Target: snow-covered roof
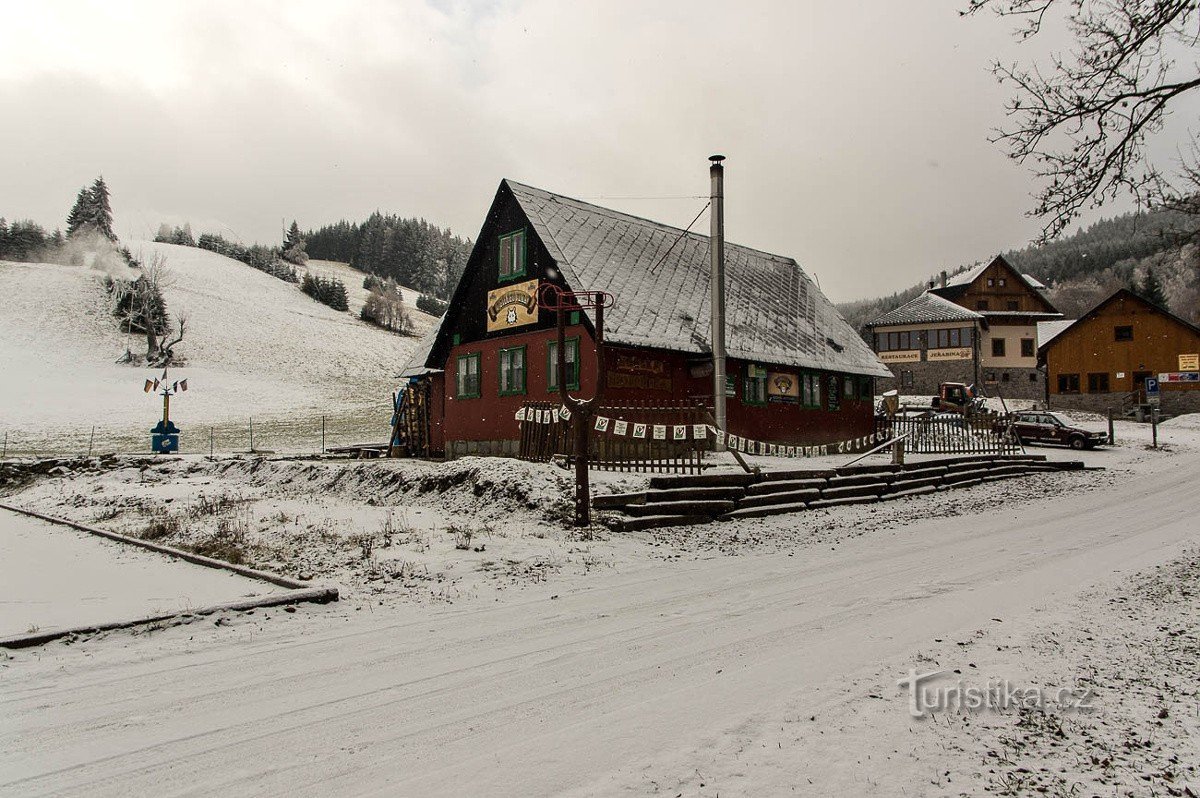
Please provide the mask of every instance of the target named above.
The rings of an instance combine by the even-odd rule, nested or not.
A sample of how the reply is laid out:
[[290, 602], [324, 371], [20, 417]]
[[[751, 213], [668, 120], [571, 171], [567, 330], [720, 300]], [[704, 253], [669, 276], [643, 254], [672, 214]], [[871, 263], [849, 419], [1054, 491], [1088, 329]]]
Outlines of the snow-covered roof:
[[874, 327], [960, 321], [972, 322], [983, 318], [982, 315], [929, 292], [925, 292], [907, 303], [887, 313], [868, 323], [867, 327]]
[[1047, 286], [1031, 274], [1026, 273], [1022, 273], [1022, 276], [1030, 286], [1038, 290], [1046, 290]]
[[[616, 296], [616, 305], [605, 312], [605, 339], [612, 343], [702, 354], [710, 352], [709, 237], [506, 180], [507, 185], [572, 289], [606, 289]], [[726, 259], [727, 355], [758, 362], [886, 377], [892, 374], [794, 260], [727, 242]]]
[[421, 339], [416, 348], [402, 366], [398, 376], [401, 379], [406, 380], [411, 377], [440, 372], [442, 370], [428, 367], [426, 363], [440, 331], [445, 315], [444, 313]]
[[1037, 326], [1036, 336], [1037, 346], [1039, 349], [1048, 343], [1072, 325], [1077, 320], [1070, 320], [1038, 321]]

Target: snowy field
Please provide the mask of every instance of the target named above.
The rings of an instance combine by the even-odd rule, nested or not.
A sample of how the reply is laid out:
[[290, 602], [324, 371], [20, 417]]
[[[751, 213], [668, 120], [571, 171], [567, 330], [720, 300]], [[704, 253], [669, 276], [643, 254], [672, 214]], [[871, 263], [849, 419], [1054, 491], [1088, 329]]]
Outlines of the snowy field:
[[0, 509], [0, 638], [133, 619], [199, 608], [260, 595], [283, 592], [287, 590], [229, 572], [204, 567]]
[[[1094, 451], [1036, 450], [1104, 469], [1047, 474], [881, 504], [829, 508], [779, 517], [616, 535], [597, 529], [589, 540], [561, 523], [570, 476], [553, 466], [474, 458], [451, 464], [180, 458], [172, 462], [39, 479], [8, 501], [134, 533], [166, 512], [180, 519], [179, 543], [205, 540], [219, 519], [242, 528], [249, 562], [339, 583], [345, 600], [331, 605], [223, 616], [145, 635], [113, 633], [13, 654], [1, 662], [0, 794], [445, 795], [1170, 795], [1198, 785], [1194, 663], [1200, 654], [1199, 490], [1200, 422], [1194, 415], [1166, 422], [1152, 451], [1147, 427], [1118, 422], [1118, 446]], [[1089, 685], [1097, 695], [1093, 712], [1065, 717], [1017, 712], [913, 718], [900, 680], [911, 671], [946, 670], [948, 682], [1003, 678], [1022, 686]], [[597, 474], [604, 489], [634, 488], [644, 476]]]
[[[187, 313], [191, 330], [176, 350], [188, 364], [171, 370], [171, 379], [188, 378], [190, 390], [172, 403], [172, 418], [182, 430], [183, 451], [208, 452], [211, 433], [217, 451], [247, 450], [252, 417], [256, 449], [315, 452], [320, 449], [322, 416], [329, 445], [386, 440], [396, 373], [417, 344], [418, 338], [398, 336], [363, 323], [350, 313], [335, 311], [302, 294], [298, 288], [228, 258], [197, 248], [135, 241], [129, 245], [135, 256], [147, 261], [154, 253], [164, 255], [171, 278], [166, 294], [170, 314]], [[108, 311], [102, 272], [87, 267], [0, 262], [0, 373], [0, 407], [4, 408], [0, 434], [8, 434], [8, 453], [87, 453], [95, 425], [94, 451], [145, 452], [149, 447], [149, 430], [161, 415], [161, 399], [141, 393], [149, 370], [115, 363], [127, 347], [144, 352], [144, 340], [119, 333]], [[418, 333], [427, 330], [433, 319], [413, 308]]]

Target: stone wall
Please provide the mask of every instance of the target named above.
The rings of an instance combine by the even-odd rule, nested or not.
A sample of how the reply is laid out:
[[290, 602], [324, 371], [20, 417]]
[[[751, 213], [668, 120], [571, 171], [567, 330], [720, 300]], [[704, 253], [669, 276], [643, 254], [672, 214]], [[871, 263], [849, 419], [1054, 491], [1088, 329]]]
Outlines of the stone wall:
[[[1051, 394], [1049, 398], [1049, 409], [1080, 410], [1106, 414], [1110, 409], [1119, 414], [1124, 413], [1127, 408], [1125, 401], [1127, 393], [1107, 393]], [[1162, 387], [1160, 407], [1163, 414], [1174, 416], [1189, 413], [1200, 413], [1200, 388], [1183, 389]]]
[[515, 440], [475, 441], [450, 440], [446, 442], [445, 456], [447, 460], [468, 456], [494, 456], [515, 457], [519, 455], [520, 442]]
[[[936, 395], [942, 382], [958, 382], [970, 384], [975, 381], [973, 360], [959, 360], [957, 361], [892, 363], [886, 364], [896, 378], [893, 384], [880, 387], [884, 389], [896, 388], [903, 395]], [[911, 385], [902, 382], [902, 372], [909, 372], [913, 375]]]
[[[988, 367], [980, 367], [984, 390], [990, 395], [999, 395], [1005, 398], [1043, 400], [1045, 399], [1044, 373], [1035, 368], [1012, 367], [1008, 368]], [[990, 375], [996, 377], [994, 382], [989, 380]]]

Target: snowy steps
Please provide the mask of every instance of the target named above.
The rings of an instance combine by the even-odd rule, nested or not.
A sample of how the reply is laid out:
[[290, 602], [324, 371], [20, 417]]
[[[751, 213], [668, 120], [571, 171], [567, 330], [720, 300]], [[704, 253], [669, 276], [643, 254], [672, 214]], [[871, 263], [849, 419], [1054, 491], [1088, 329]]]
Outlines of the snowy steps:
[[1080, 461], [1048, 462], [1043, 455], [1019, 455], [1002, 457], [963, 456], [901, 465], [875, 465], [822, 470], [770, 472], [755, 474], [726, 474], [653, 477], [647, 491], [597, 496], [592, 500], [595, 508], [623, 513], [607, 521], [617, 531], [631, 531], [745, 518], [758, 518], [823, 508], [909, 498], [1040, 473], [1084, 468]]

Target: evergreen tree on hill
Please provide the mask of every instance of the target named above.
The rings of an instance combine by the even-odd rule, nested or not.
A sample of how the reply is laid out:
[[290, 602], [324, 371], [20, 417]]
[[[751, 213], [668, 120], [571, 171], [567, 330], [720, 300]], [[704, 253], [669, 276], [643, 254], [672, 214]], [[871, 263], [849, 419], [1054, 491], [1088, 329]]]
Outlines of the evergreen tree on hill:
[[1166, 308], [1168, 303], [1163, 286], [1161, 282], [1155, 273], [1153, 266], [1147, 268], [1146, 275], [1139, 291], [1138, 292], [1142, 298], [1162, 308]]
[[304, 265], [309, 257], [305, 250], [305, 241], [295, 220], [294, 219], [285, 236], [281, 258], [286, 261], [298, 265]]
[[84, 229], [93, 229], [111, 241], [116, 243], [117, 237], [113, 229], [113, 222], [109, 191], [104, 179], [100, 176], [96, 178], [91, 187], [81, 188], [74, 205], [67, 216], [67, 238], [72, 237]]
[[111, 241], [115, 242], [118, 238], [113, 230], [113, 221], [108, 188], [102, 176], [98, 176], [91, 187], [91, 195], [93, 214], [92, 220], [99, 232]]
[[88, 188], [80, 188], [75, 202], [67, 217], [67, 228], [66, 233], [68, 237], [75, 235], [83, 225], [91, 220], [93, 213], [91, 206], [92, 196]]

